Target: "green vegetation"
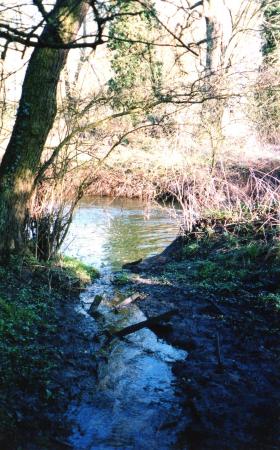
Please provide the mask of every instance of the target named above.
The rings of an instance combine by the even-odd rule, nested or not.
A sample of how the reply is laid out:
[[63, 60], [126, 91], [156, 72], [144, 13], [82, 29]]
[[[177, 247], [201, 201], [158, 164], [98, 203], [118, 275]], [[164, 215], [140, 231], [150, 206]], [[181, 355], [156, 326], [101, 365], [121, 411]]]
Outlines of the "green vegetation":
[[276, 293], [264, 293], [259, 295], [258, 299], [262, 306], [266, 306], [270, 308], [273, 306], [278, 310], [280, 310], [280, 292]]
[[61, 258], [57, 261], [43, 264], [31, 257], [26, 258], [14, 258], [7, 267], [0, 266], [0, 353], [1, 357], [0, 374], [0, 445], [10, 442], [10, 449], [20, 436], [20, 425], [23, 419], [23, 410], [28, 416], [28, 407], [24, 406], [25, 399], [31, 399], [35, 406], [41, 405], [42, 410], [51, 402], [55, 394], [52, 388], [52, 374], [54, 370], [59, 369], [62, 363], [58, 341], [58, 337], [61, 332], [61, 319], [58, 314], [58, 308], [67, 302], [67, 294], [71, 294], [84, 287], [91, 280], [97, 276], [97, 272], [92, 268], [72, 258]]
[[64, 258], [59, 259], [56, 265], [56, 270], [59, 274], [60, 269], [62, 269], [63, 276], [69, 277], [69, 280], [74, 280], [74, 283], [78, 281], [81, 283], [81, 286], [84, 286], [98, 277], [99, 277], [99, 272], [91, 266], [88, 265], [75, 258], [67, 256], [62, 257]]
[[123, 272], [118, 273], [115, 275], [114, 276], [113, 280], [112, 280], [114, 284], [118, 286], [122, 286], [125, 285], [131, 281], [131, 274], [130, 274], [125, 271], [121, 271]]
[[[151, 42], [156, 28], [156, 22], [154, 19], [156, 13], [152, 6], [149, 10], [145, 7], [139, 8], [140, 5], [132, 2], [120, 3], [120, 11], [123, 16], [115, 19], [110, 25], [110, 39], [109, 48], [111, 51], [111, 64], [115, 75], [109, 81], [109, 90], [112, 95], [112, 101], [114, 108], [122, 107], [133, 108], [143, 102], [144, 107], [148, 100], [152, 101], [156, 97], [160, 95], [162, 63], [156, 55], [155, 47], [151, 44], [145, 44], [143, 41]], [[128, 18], [127, 14], [132, 16]]]
[[262, 71], [260, 75], [256, 90], [256, 113], [260, 136], [267, 142], [278, 145], [280, 132], [279, 122], [280, 100], [279, 89], [280, 57], [279, 51], [280, 35], [280, 0], [269, 2], [263, 1], [262, 6], [264, 17], [262, 31], [263, 47], [262, 45], [263, 61]]
[[275, 0], [277, 1], [269, 2], [263, 1], [262, 6], [264, 13], [263, 35], [264, 42], [263, 45], [263, 53], [266, 57], [270, 56], [274, 54], [278, 51], [278, 45], [280, 40], [279, 21], [280, 8], [280, 4], [279, 0]]
[[[280, 246], [277, 235], [271, 237], [269, 242], [248, 234], [247, 236], [223, 235], [214, 235], [200, 239], [194, 242], [190, 242], [184, 247], [181, 260], [169, 263], [164, 270], [163, 280], [169, 283], [175, 281], [199, 290], [222, 296], [226, 298], [248, 292], [254, 292], [257, 300], [271, 301], [271, 305], [279, 303], [280, 288], [279, 284], [280, 274]], [[276, 291], [271, 294], [271, 290]]]

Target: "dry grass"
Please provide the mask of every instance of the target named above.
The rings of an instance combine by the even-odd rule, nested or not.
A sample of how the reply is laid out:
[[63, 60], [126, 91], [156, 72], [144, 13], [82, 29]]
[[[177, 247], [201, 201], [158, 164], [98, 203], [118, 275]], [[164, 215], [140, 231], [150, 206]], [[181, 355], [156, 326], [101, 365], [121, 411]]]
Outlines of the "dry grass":
[[[205, 217], [231, 223], [262, 221], [278, 221], [278, 216], [280, 200], [279, 183], [280, 173], [280, 149], [272, 146], [265, 147], [253, 142], [243, 146], [235, 139], [225, 142], [214, 171], [211, 171], [211, 151], [204, 148], [186, 147], [180, 135], [167, 140], [163, 138], [155, 141], [146, 138], [142, 144], [144, 148], [133, 149], [129, 146], [123, 146], [106, 161], [106, 167], [102, 167], [98, 172], [95, 180], [87, 191], [88, 195], [122, 196], [131, 198], [135, 197], [150, 201], [157, 199], [174, 201], [174, 207], [169, 208], [175, 220], [180, 221], [183, 229], [190, 230]], [[132, 143], [139, 146], [139, 139]], [[147, 150], [148, 145], [152, 146], [152, 150]], [[178, 213], [178, 204], [181, 211]]]
[[215, 175], [207, 174], [203, 177], [200, 171], [189, 176], [181, 175], [172, 185], [170, 192], [179, 207], [179, 211], [172, 206], [173, 216], [179, 220], [183, 231], [191, 232], [199, 230], [211, 232], [216, 230], [235, 232], [241, 229], [253, 227], [256, 232], [261, 232], [264, 236], [268, 229], [274, 229], [280, 225], [280, 180], [275, 171], [266, 173], [259, 171], [255, 171], [251, 169], [248, 174], [237, 177], [232, 177], [232, 173], [228, 174], [224, 170], [219, 172]]
[[122, 144], [100, 165], [94, 161], [83, 162], [79, 158], [59, 159], [48, 171], [38, 191], [31, 209], [29, 227], [35, 247], [36, 255], [46, 259], [53, 256], [59, 248], [67, 232], [75, 206], [83, 194], [116, 197], [139, 198], [147, 202], [151, 202], [161, 200], [166, 203], [172, 217], [179, 222], [182, 230], [190, 232], [199, 229], [213, 229], [219, 227], [228, 230], [243, 224], [255, 224], [258, 228], [273, 227], [279, 223], [280, 189], [279, 185], [280, 173], [280, 159], [279, 150], [274, 147], [245, 146], [236, 138], [226, 141], [222, 147], [214, 171], [211, 162], [211, 151], [208, 146], [200, 147], [190, 138], [187, 146], [184, 140], [185, 135], [179, 131], [172, 136], [154, 136], [143, 134], [133, 136], [130, 141]]

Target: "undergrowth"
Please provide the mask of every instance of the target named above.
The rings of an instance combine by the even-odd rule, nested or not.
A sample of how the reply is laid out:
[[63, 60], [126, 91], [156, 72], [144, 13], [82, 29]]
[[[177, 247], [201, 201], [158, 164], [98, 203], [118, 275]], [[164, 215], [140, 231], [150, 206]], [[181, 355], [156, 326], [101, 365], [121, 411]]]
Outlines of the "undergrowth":
[[121, 272], [116, 274], [115, 273], [113, 280], [112, 279], [113, 284], [117, 286], [121, 286], [125, 285], [129, 283], [131, 279], [130, 274], [124, 271]]
[[74, 279], [79, 280], [83, 284], [87, 284], [95, 279], [99, 276], [99, 272], [91, 266], [84, 263], [79, 260], [72, 257], [65, 256], [58, 260], [56, 267], [56, 271], [62, 269], [64, 276], [68, 276], [70, 279]]
[[196, 288], [204, 290], [215, 295], [226, 297], [241, 295], [248, 292], [252, 293], [257, 301], [269, 302], [278, 309], [280, 305], [280, 243], [278, 233], [273, 233], [265, 239], [248, 234], [241, 236], [224, 233], [201, 237], [196, 239], [192, 237], [184, 246], [180, 260], [169, 262], [166, 266], [162, 277], [165, 282], [178, 282]]
[[61, 363], [59, 351], [53, 344], [55, 336], [59, 334], [61, 324], [57, 314], [57, 308], [63, 302], [67, 302], [67, 295], [79, 290], [98, 275], [94, 269], [72, 258], [61, 258], [56, 261], [46, 263], [42, 263], [29, 256], [24, 258], [14, 257], [7, 267], [0, 266], [0, 353], [1, 357], [0, 374], [0, 440], [1, 448], [9, 443], [10, 448], [16, 448], [16, 443], [26, 416], [40, 403], [42, 408], [52, 400], [51, 377], [53, 370], [58, 369]]

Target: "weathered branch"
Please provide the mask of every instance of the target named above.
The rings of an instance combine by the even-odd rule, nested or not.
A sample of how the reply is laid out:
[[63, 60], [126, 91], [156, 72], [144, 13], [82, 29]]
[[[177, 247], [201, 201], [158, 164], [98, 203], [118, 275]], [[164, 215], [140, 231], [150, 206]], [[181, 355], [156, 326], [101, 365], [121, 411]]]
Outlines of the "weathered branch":
[[[80, 127], [75, 128], [72, 132], [68, 134], [54, 150], [52, 154], [48, 160], [44, 162], [39, 171], [35, 179], [34, 183], [34, 187], [40, 182], [44, 174], [54, 161], [63, 147], [71, 142], [71, 141], [77, 134], [82, 132], [91, 130], [104, 123], [107, 121], [120, 117], [131, 114], [131, 113], [136, 111], [136, 109], [131, 110], [113, 114], [97, 121]], [[114, 149], [120, 142], [118, 141], [119, 142], [113, 145]], [[108, 156], [106, 155], [105, 159]]]
[[141, 294], [138, 292], [136, 292], [119, 303], [115, 306], [115, 310], [116, 312], [120, 309], [126, 308], [129, 305], [137, 300], [141, 298]]
[[48, 14], [45, 9], [43, 5], [41, 0], [33, 0], [33, 4], [37, 7], [43, 18], [47, 23], [48, 21]]
[[192, 10], [200, 6], [203, 6], [203, 0], [199, 0], [201, 1], [197, 1], [196, 3], [191, 6], [190, 5], [190, 10]]
[[140, 330], [144, 328], [148, 328], [159, 322], [164, 321], [168, 321], [172, 316], [177, 315], [179, 311], [175, 309], [174, 309], [157, 316], [155, 316], [143, 321], [136, 324], [131, 325], [122, 329], [111, 334], [111, 339], [115, 337], [121, 338]]

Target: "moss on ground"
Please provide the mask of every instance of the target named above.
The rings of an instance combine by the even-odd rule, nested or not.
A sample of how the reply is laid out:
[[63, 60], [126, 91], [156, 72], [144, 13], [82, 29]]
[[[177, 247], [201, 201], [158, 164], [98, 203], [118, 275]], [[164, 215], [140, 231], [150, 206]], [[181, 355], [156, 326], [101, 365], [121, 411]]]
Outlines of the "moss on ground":
[[127, 284], [131, 281], [131, 274], [130, 274], [126, 271], [124, 270], [120, 272], [115, 274], [112, 280], [113, 284], [117, 286], [123, 286]]
[[77, 285], [82, 288], [92, 281], [99, 277], [99, 272], [91, 266], [90, 266], [75, 258], [69, 256], [65, 256], [62, 258], [60, 258], [52, 268], [54, 273], [61, 277], [61, 276], [68, 280], [72, 286]]
[[58, 306], [63, 302], [67, 302], [67, 295], [81, 289], [98, 275], [94, 269], [72, 258], [61, 258], [56, 261], [45, 263], [39, 262], [31, 257], [17, 258], [12, 259], [7, 267], [0, 266], [0, 355], [1, 359], [0, 372], [0, 441], [2, 448], [8, 440], [11, 449], [16, 447], [16, 443], [20, 433], [21, 423], [23, 418], [21, 408], [26, 397], [26, 404], [30, 403], [32, 410], [32, 402], [36, 403], [41, 402], [44, 408], [52, 399], [51, 380], [52, 371], [59, 368], [61, 361], [58, 349], [53, 344], [55, 338], [60, 332], [61, 323], [57, 313]]
[[227, 297], [241, 293], [245, 291], [252, 292], [259, 301], [269, 301], [278, 308], [280, 303], [280, 244], [278, 236], [273, 236], [268, 240], [256, 239], [250, 235], [242, 238], [230, 235], [215, 235], [201, 239], [189, 241], [183, 248], [182, 257], [179, 261], [173, 261], [167, 264], [160, 279], [168, 283], [176, 282], [213, 293], [215, 295], [221, 295]]
[[88, 265], [73, 257], [64, 256], [64, 257], [59, 259], [55, 266], [52, 269], [58, 271], [62, 270], [63, 276], [67, 277], [71, 280], [75, 282], [80, 282], [82, 287], [99, 277], [99, 272], [91, 266]]

